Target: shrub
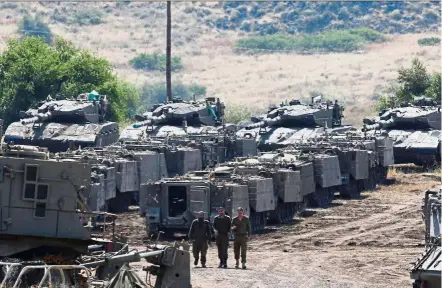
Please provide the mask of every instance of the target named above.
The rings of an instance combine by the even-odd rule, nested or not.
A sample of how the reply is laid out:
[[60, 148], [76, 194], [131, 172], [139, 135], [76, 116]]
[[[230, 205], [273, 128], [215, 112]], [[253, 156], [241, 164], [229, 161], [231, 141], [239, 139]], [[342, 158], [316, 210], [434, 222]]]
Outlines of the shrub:
[[284, 50], [304, 51], [315, 52], [347, 52], [359, 49], [365, 44], [373, 42], [383, 42], [389, 39], [382, 34], [367, 28], [361, 28], [357, 29], [338, 31], [331, 31], [316, 35], [296, 36], [290, 36], [277, 34], [272, 36], [256, 36], [238, 40], [235, 47], [242, 49]]
[[27, 15], [20, 21], [18, 26], [19, 28], [19, 34], [22, 35], [22, 38], [31, 37], [38, 37], [43, 39], [47, 44], [52, 43], [53, 35], [48, 25], [41, 20], [39, 16], [34, 17]]
[[[131, 65], [136, 69], [144, 70], [149, 71], [166, 71], [166, 55], [157, 53], [149, 54], [142, 53], [135, 57], [130, 60], [129, 63]], [[177, 71], [183, 68], [181, 57], [177, 56], [173, 56], [171, 60], [171, 71]]]
[[79, 11], [74, 14], [73, 21], [75, 23], [82, 26], [93, 25], [98, 25], [104, 22], [103, 17], [104, 19], [104, 15], [101, 11], [92, 9], [90, 10], [89, 9], [85, 10]]
[[440, 44], [441, 40], [439, 37], [432, 37], [428, 38], [423, 38], [418, 40], [418, 44], [421, 46], [434, 46], [438, 44]]
[[250, 118], [252, 115], [252, 113], [248, 107], [242, 105], [238, 105], [231, 104], [227, 105], [226, 105], [224, 118], [225, 122], [230, 123], [238, 123], [242, 121], [250, 120]]

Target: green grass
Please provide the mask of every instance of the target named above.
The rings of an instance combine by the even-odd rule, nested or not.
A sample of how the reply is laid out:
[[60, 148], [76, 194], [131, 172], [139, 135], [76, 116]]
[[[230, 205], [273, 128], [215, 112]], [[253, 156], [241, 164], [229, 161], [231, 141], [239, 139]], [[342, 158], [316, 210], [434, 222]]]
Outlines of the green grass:
[[421, 46], [434, 46], [438, 44], [440, 44], [441, 40], [439, 37], [431, 37], [427, 38], [423, 38], [418, 40], [418, 44]]
[[[151, 54], [146, 54], [142, 53], [135, 57], [130, 60], [129, 63], [131, 65], [136, 69], [148, 71], [166, 71], [166, 55], [162, 54], [155, 53]], [[171, 66], [172, 71], [177, 71], [182, 69], [183, 65], [180, 56], [176, 56], [171, 59], [172, 68]]]
[[371, 29], [365, 28], [359, 28], [361, 29], [341, 30], [335, 30], [326, 32], [321, 34], [300, 36], [279, 35], [257, 36], [242, 39], [237, 41], [236, 46], [239, 50], [243, 49], [262, 50], [268, 50], [281, 51], [285, 50], [301, 52], [349, 52], [361, 49], [366, 45], [370, 43], [378, 43], [387, 41], [388, 37]]

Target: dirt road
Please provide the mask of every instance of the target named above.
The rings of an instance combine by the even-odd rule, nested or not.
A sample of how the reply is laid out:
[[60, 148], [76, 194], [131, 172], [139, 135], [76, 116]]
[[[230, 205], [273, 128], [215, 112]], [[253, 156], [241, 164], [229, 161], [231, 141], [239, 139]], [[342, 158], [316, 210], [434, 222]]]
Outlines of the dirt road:
[[[404, 174], [400, 172], [394, 172], [397, 183], [389, 186], [379, 186], [375, 192], [364, 193], [361, 200], [350, 200], [336, 199], [331, 208], [307, 210], [307, 217], [297, 218], [292, 224], [270, 227], [270, 232], [262, 235], [255, 235], [249, 244], [248, 259], [248, 270], [234, 270], [233, 247], [229, 248], [229, 269], [218, 269], [215, 245], [209, 251], [207, 269], [192, 267], [192, 288], [209, 288], [239, 287], [243, 288], [290, 287], [411, 287], [408, 272], [409, 266], [423, 250], [423, 223], [420, 211], [424, 190], [441, 184], [437, 174]], [[133, 226], [129, 235], [134, 244], [143, 238], [142, 224], [137, 224], [139, 220], [130, 222]], [[126, 227], [127, 222], [119, 224]]]

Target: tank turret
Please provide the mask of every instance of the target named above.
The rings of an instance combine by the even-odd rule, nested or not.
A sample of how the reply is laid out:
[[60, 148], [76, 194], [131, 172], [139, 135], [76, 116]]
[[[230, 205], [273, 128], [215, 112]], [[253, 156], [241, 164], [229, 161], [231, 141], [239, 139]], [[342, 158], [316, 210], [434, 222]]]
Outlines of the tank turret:
[[20, 112], [20, 120], [9, 125], [5, 133], [5, 141], [12, 141], [17, 144], [32, 145], [48, 147], [51, 152], [56, 152], [65, 151], [69, 148], [84, 147], [102, 147], [116, 142], [119, 135], [118, 124], [114, 122], [107, 122], [105, 119], [108, 108], [108, 104], [106, 95], [100, 95], [94, 91], [93, 92], [80, 94], [76, 99], [53, 100], [50, 96], [44, 101], [42, 101], [34, 108]]
[[272, 107], [267, 114], [263, 118], [257, 117], [251, 120], [258, 119], [261, 121], [247, 126], [246, 129], [262, 128], [267, 127], [331, 127], [341, 126], [341, 120], [343, 117], [342, 111], [344, 110], [342, 106], [336, 100], [334, 105], [329, 102], [324, 103], [313, 99], [312, 104], [308, 105], [301, 104], [299, 100], [291, 100], [288, 105], [283, 105], [278, 108]]
[[374, 135], [380, 133], [386, 134], [394, 140], [394, 147], [395, 163], [413, 163], [417, 165], [431, 166], [440, 162], [440, 152], [441, 142], [440, 138], [441, 118], [440, 106], [426, 106], [423, 104], [435, 104], [422, 98], [415, 98], [415, 103], [423, 105], [421, 106], [410, 105], [386, 110], [382, 111], [378, 117], [363, 120], [364, 126], [362, 131], [369, 135]]
[[158, 137], [166, 137], [164, 132], [167, 131], [167, 136], [179, 136], [191, 134], [195, 129], [188, 130], [184, 127], [209, 127], [214, 126], [213, 130], [216, 131], [218, 126], [222, 125], [224, 113], [224, 103], [218, 98], [209, 97], [201, 101], [185, 101], [181, 99], [174, 99], [173, 101], [155, 105], [150, 112], [147, 112], [142, 115], [136, 115], [137, 122], [131, 125], [123, 131], [119, 141], [135, 141], [147, 136]]

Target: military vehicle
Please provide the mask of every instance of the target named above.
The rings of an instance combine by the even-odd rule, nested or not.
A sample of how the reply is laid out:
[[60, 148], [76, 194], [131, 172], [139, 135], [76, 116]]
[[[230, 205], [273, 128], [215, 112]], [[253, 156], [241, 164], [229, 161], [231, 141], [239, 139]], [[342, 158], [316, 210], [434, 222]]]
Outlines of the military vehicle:
[[[94, 279], [103, 281], [112, 278], [124, 263], [138, 261], [144, 258], [154, 265], [145, 270], [158, 275], [156, 287], [190, 287], [190, 272], [188, 247], [184, 244], [171, 247], [157, 246], [147, 251], [139, 252], [129, 252], [127, 244], [115, 233], [115, 214], [91, 211], [88, 207], [87, 199], [91, 192], [91, 181], [92, 165], [66, 159], [48, 159], [48, 150], [29, 145], [4, 145], [0, 162], [0, 190], [5, 191], [1, 197], [1, 220], [0, 248], [1, 266], [0, 279], [2, 287], [30, 287], [35, 284], [43, 284], [57, 280], [56, 287], [61, 287], [61, 284], [77, 285], [82, 277], [78, 272], [85, 271], [89, 283], [91, 279], [91, 269], [95, 269]], [[93, 222], [92, 217], [103, 216], [103, 223]], [[51, 274], [55, 270], [59, 271], [58, 278]], [[113, 239], [106, 239], [110, 234]], [[101, 231], [96, 232], [99, 225]]]
[[312, 103], [308, 105], [303, 104], [298, 100], [293, 100], [286, 104], [282, 104], [279, 108], [275, 106], [271, 107], [266, 115], [257, 116], [251, 117], [252, 124], [244, 125], [245, 127], [236, 133], [238, 137], [244, 137], [255, 138], [258, 144], [259, 151], [270, 151], [288, 146], [297, 142], [323, 134], [328, 129], [332, 131], [337, 131], [342, 128], [342, 121], [344, 108], [336, 100], [334, 104], [330, 101], [322, 102], [320, 98], [312, 99]]
[[209, 97], [202, 101], [184, 101], [180, 99], [175, 99], [171, 102], [156, 104], [150, 112], [147, 112], [142, 115], [137, 115], [136, 118], [139, 122], [133, 124], [126, 128], [121, 134], [119, 141], [123, 142], [128, 141], [137, 141], [153, 137], [185, 136], [192, 135], [219, 134], [219, 130], [223, 129], [224, 103], [218, 98]]
[[8, 126], [5, 132], [4, 141], [19, 144], [46, 147], [52, 152], [66, 151], [68, 148], [73, 149], [80, 147], [103, 147], [114, 143], [118, 140], [119, 132], [118, 124], [114, 122], [109, 122], [105, 121], [108, 105], [107, 99], [105, 95], [100, 95], [94, 91], [92, 92], [79, 95], [76, 99], [54, 100], [49, 96], [46, 100], [39, 103], [36, 107], [20, 113], [21, 120], [13, 123]]
[[425, 224], [425, 251], [419, 259], [414, 263], [410, 273], [410, 276], [413, 281], [413, 288], [419, 288], [423, 287], [430, 288], [441, 288], [442, 253], [440, 224], [441, 222], [441, 194], [442, 188], [425, 191], [425, 195], [423, 209], [423, 216]]
[[[364, 119], [364, 126], [363, 130], [373, 135], [384, 133], [394, 140], [394, 145], [395, 163], [412, 163], [422, 166], [431, 166], [436, 164], [440, 164], [441, 156], [441, 117], [440, 106], [428, 106], [404, 105], [404, 107], [397, 108], [381, 111], [378, 117], [370, 119]], [[415, 100], [414, 104], [435, 104], [419, 98]]]

